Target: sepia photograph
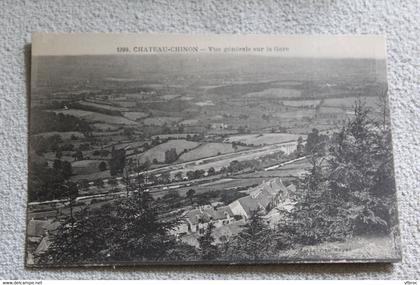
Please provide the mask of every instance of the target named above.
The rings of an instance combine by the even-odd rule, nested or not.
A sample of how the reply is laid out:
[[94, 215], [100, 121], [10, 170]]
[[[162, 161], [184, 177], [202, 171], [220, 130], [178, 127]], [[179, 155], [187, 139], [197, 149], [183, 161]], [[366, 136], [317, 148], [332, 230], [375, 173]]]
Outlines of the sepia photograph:
[[32, 35], [31, 88], [29, 118], [29, 164], [26, 246], [26, 267], [37, 267], [211, 264], [337, 263], [351, 262], [399, 262], [401, 253], [387, 88], [385, 39], [380, 36], [302, 36], [224, 35], [124, 34], [40, 34]]

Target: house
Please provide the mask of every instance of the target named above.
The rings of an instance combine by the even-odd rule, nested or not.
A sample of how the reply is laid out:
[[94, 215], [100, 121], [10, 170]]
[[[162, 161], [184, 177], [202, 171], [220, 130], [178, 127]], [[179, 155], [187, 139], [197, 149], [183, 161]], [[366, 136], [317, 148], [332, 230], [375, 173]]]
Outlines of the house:
[[214, 123], [212, 124], [211, 125], [211, 129], [218, 130], [223, 130], [228, 128], [229, 126], [227, 124], [221, 123]]
[[27, 229], [27, 233], [28, 241], [30, 242], [39, 243], [46, 234], [48, 231], [52, 231], [56, 229], [58, 227], [60, 223], [58, 222], [53, 222], [53, 220], [42, 220], [32, 219], [28, 221]]
[[60, 223], [51, 219], [49, 220], [42, 220], [32, 219], [28, 221], [27, 230], [28, 260], [28, 264], [34, 264], [35, 258], [46, 251], [51, 243], [49, 237], [49, 232], [56, 230]]
[[282, 182], [280, 178], [276, 178], [265, 182], [264, 182], [251, 190], [249, 195], [238, 199], [231, 203], [229, 207], [234, 215], [239, 215], [248, 220], [255, 211], [263, 210], [266, 214], [268, 212], [276, 206], [277, 206], [281, 199], [284, 199], [285, 195], [287, 195], [287, 189]]
[[294, 197], [289, 193], [294, 193], [296, 190], [296, 186], [293, 184], [288, 185], [286, 188], [288, 192], [287, 193], [279, 204], [264, 215], [263, 218], [266, 222], [268, 224], [273, 228], [283, 219], [285, 213], [290, 213], [293, 209], [296, 203], [292, 197]]
[[182, 221], [176, 228], [172, 230], [172, 233], [176, 235], [185, 235], [190, 233], [194, 233], [203, 234], [210, 223], [211, 223], [217, 228], [227, 225], [231, 223], [235, 220], [233, 214], [231, 210], [228, 206], [216, 207], [209, 205], [204, 205], [192, 210], [185, 212], [182, 216]]

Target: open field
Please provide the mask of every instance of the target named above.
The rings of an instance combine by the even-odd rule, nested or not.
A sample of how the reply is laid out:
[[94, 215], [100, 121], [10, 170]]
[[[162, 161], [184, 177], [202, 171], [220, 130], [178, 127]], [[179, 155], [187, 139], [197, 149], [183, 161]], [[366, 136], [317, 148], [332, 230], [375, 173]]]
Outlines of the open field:
[[337, 107], [348, 108], [352, 109], [357, 99], [358, 100], [359, 99], [368, 106], [373, 108], [377, 108], [378, 107], [379, 99], [378, 97], [361, 97], [351, 96], [353, 97], [337, 98], [330, 98], [324, 99], [323, 107], [324, 106], [330, 106]]
[[181, 139], [182, 140], [170, 140], [166, 142], [156, 146], [150, 149], [143, 153], [140, 157], [140, 162], [143, 163], [148, 159], [152, 162], [155, 159], [159, 162], [163, 163], [165, 160], [165, 151], [169, 150], [173, 148], [175, 149], [178, 154], [182, 152], [186, 149], [192, 149], [200, 145], [199, 144], [198, 142], [194, 142]]
[[141, 147], [147, 142], [145, 141], [133, 141], [135, 142], [131, 142], [119, 143], [114, 145], [115, 149], [132, 149]]
[[143, 112], [125, 112], [124, 111], [123, 116], [130, 120], [135, 121], [142, 119], [148, 116], [148, 114]]
[[158, 137], [161, 139], [184, 139], [188, 137], [189, 136], [194, 136], [194, 133], [175, 133], [171, 134], [161, 134], [152, 136], [151, 139], [154, 139]]
[[296, 120], [300, 120], [304, 118], [312, 118], [314, 117], [316, 113], [315, 109], [301, 109], [293, 110], [292, 108], [292, 110], [275, 114], [274, 117], [279, 120], [285, 120], [292, 121], [296, 122]]
[[292, 163], [281, 166], [272, 170], [265, 170], [257, 171], [252, 173], [240, 174], [235, 177], [242, 178], [258, 178], [287, 177], [294, 176], [296, 177], [307, 172], [307, 168], [308, 170], [311, 166], [308, 160], [300, 160], [302, 161], [297, 161]]
[[98, 123], [96, 122], [105, 123], [116, 125], [137, 125], [137, 123], [120, 116], [113, 116], [100, 113], [96, 112], [82, 110], [74, 109], [70, 109], [68, 110], [54, 110], [53, 112], [59, 114], [59, 113], [67, 115], [71, 115], [79, 118], [84, 119], [92, 123]]
[[93, 181], [97, 179], [103, 179], [108, 178], [110, 177], [110, 173], [109, 170], [105, 170], [107, 171], [88, 173], [90, 174], [85, 174], [85, 173], [72, 176], [70, 179], [70, 180], [75, 182], [83, 180], [92, 181]]
[[267, 145], [285, 142], [296, 140], [298, 139], [300, 135], [284, 133], [266, 133], [264, 134], [251, 134], [239, 135], [231, 136], [226, 139], [225, 138], [225, 142], [238, 142], [250, 145]]
[[269, 99], [273, 99], [290, 98], [300, 97], [301, 93], [301, 91], [296, 89], [286, 88], [269, 88], [262, 91], [249, 93], [245, 96], [248, 97], [252, 97]]
[[176, 172], [181, 171], [185, 173], [191, 170], [193, 171], [202, 169], [206, 170], [212, 167], [218, 172], [222, 167], [227, 166], [234, 160], [240, 161], [257, 159], [261, 157], [266, 155], [270, 155], [277, 152], [284, 152], [284, 145], [280, 144], [278, 145], [273, 145], [262, 147], [255, 149], [245, 150], [227, 154], [217, 156], [205, 159], [200, 159], [195, 161], [187, 162], [180, 163], [160, 168], [160, 170], [170, 170], [172, 176]]
[[136, 105], [136, 102], [134, 101], [119, 101], [114, 99], [114, 104], [121, 107], [127, 108], [131, 108]]
[[318, 105], [321, 101], [322, 100], [286, 100], [282, 102], [284, 103], [283, 104], [287, 106], [302, 107], [314, 106]]
[[115, 125], [104, 123], [95, 123], [91, 125], [97, 130], [110, 131], [114, 131], [118, 130], [121, 126]]
[[103, 161], [101, 160], [83, 160], [79, 161], [75, 161], [71, 163], [73, 171], [73, 172], [75, 175], [86, 174], [90, 174], [100, 171], [98, 170], [99, 166], [99, 164]]
[[[55, 152], [48, 152], [43, 154], [43, 158], [44, 158], [52, 163], [53, 161], [57, 159], [56, 154]], [[74, 161], [74, 157], [65, 152], [61, 157], [60, 160], [65, 161], [71, 162]]]
[[147, 118], [142, 121], [145, 125], [156, 126], [162, 126], [166, 124], [169, 124], [177, 122], [181, 120], [181, 118], [173, 117], [167, 117], [161, 116], [163, 117], [153, 117]]
[[71, 131], [69, 132], [47, 132], [39, 133], [32, 136], [34, 137], [38, 137], [42, 136], [44, 137], [48, 137], [56, 135], [60, 136], [62, 140], [68, 140], [72, 138], [72, 136], [76, 137], [77, 138], [85, 138], [85, 136], [84, 134], [80, 132]]
[[128, 109], [123, 107], [118, 107], [112, 106], [108, 104], [102, 104], [89, 101], [79, 101], [78, 103], [83, 106], [93, 107], [96, 108], [112, 111], [120, 111], [120, 112], [124, 111], [128, 111]]
[[[218, 191], [238, 191], [237, 188], [252, 187], [257, 185], [265, 181], [265, 178], [234, 179], [228, 178], [224, 178], [213, 182], [201, 184], [187, 186], [175, 189], [181, 196], [185, 196], [188, 191], [192, 189], [198, 194], [202, 194], [207, 192]], [[152, 195], [157, 198], [157, 197], [161, 197], [166, 194], [169, 190], [162, 190], [162, 187], [157, 189], [155, 188], [151, 190]]]
[[210, 157], [222, 154], [231, 153], [236, 152], [234, 151], [249, 149], [246, 147], [238, 146], [236, 150], [233, 148], [232, 144], [226, 143], [204, 143], [198, 147], [181, 155], [178, 160], [178, 162], [182, 162], [200, 159], [203, 158]]
[[199, 120], [197, 119], [186, 119], [188, 120], [184, 120], [179, 123], [182, 125], [187, 126], [191, 125], [195, 125], [199, 123]]
[[167, 94], [165, 95], [161, 95], [160, 97], [165, 100], [171, 100], [181, 96], [182, 95], [171, 94]]

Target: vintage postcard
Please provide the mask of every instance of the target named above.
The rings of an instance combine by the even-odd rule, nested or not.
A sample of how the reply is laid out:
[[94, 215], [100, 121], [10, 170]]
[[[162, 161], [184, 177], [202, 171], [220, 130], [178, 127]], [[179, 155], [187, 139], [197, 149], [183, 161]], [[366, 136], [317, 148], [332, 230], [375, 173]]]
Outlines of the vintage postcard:
[[387, 88], [385, 39], [380, 36], [303, 36], [128, 34], [40, 34], [33, 35], [30, 111], [30, 129], [26, 263], [27, 267], [136, 265], [149, 264], [235, 264], [353, 262], [398, 262], [401, 258]]

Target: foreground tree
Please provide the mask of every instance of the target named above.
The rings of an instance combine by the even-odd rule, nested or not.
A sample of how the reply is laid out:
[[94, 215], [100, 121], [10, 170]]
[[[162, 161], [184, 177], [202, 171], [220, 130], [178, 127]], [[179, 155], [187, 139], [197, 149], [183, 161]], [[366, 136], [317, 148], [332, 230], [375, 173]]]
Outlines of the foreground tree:
[[392, 145], [389, 125], [383, 123], [379, 120], [375, 120], [370, 117], [371, 113], [361, 102], [357, 102], [355, 109], [355, 118], [346, 125], [336, 138], [335, 142], [330, 149], [330, 156], [328, 160], [329, 176], [329, 184], [332, 195], [343, 197], [348, 203], [345, 209], [348, 222], [351, 226], [351, 230], [356, 234], [379, 232], [387, 233], [393, 223], [390, 213], [396, 211], [395, 200], [395, 188], [393, 168]]
[[148, 192], [138, 191], [131, 194], [130, 199], [124, 199], [117, 205], [116, 214], [119, 220], [115, 230], [122, 234], [118, 236], [112, 251], [111, 256], [116, 260], [156, 261], [165, 258], [166, 254], [170, 249], [175, 247], [175, 239], [169, 235], [169, 231], [176, 225], [177, 221], [173, 219], [164, 220], [159, 217], [159, 208]]
[[243, 226], [243, 230], [236, 236], [230, 244], [231, 249], [230, 255], [234, 258], [238, 260], [250, 260], [255, 261], [262, 260], [266, 256], [272, 255], [272, 252], [269, 250], [272, 246], [273, 237], [273, 233], [266, 221], [262, 218], [262, 213], [256, 210], [251, 216], [248, 222]]
[[[74, 264], [98, 262], [149, 261], [156, 261], [169, 258], [178, 258], [180, 254], [179, 247], [189, 247], [179, 242], [169, 233], [177, 223], [177, 218], [163, 218], [160, 214], [160, 209], [148, 192], [138, 190], [131, 192], [129, 197], [123, 198], [98, 208], [76, 208], [70, 205], [70, 213], [61, 221], [61, 225], [52, 234], [50, 238], [51, 244], [46, 252], [38, 256], [40, 263], [67, 264]], [[194, 254], [190, 247], [188, 253]], [[168, 255], [177, 253], [177, 257]]]
[[213, 260], [217, 258], [218, 256], [218, 252], [217, 247], [214, 243], [215, 241], [213, 235], [213, 231], [215, 227], [212, 223], [209, 223], [203, 235], [198, 238], [199, 245], [200, 249], [201, 259], [204, 260]]
[[[329, 145], [329, 152], [324, 154], [324, 148], [313, 147], [311, 158], [312, 166], [309, 173], [299, 181], [298, 189], [300, 190], [295, 198], [297, 203], [291, 213], [285, 213], [285, 223], [279, 227], [278, 232], [286, 232], [296, 241], [302, 244], [315, 244], [326, 241], [344, 240], [355, 235], [388, 233], [395, 223], [391, 218], [396, 210], [395, 201], [395, 187], [393, 173], [390, 132], [381, 122], [374, 119], [370, 110], [359, 101], [354, 107], [354, 118], [347, 123], [338, 134], [335, 134]], [[283, 236], [279, 241], [279, 246], [288, 246]]]

